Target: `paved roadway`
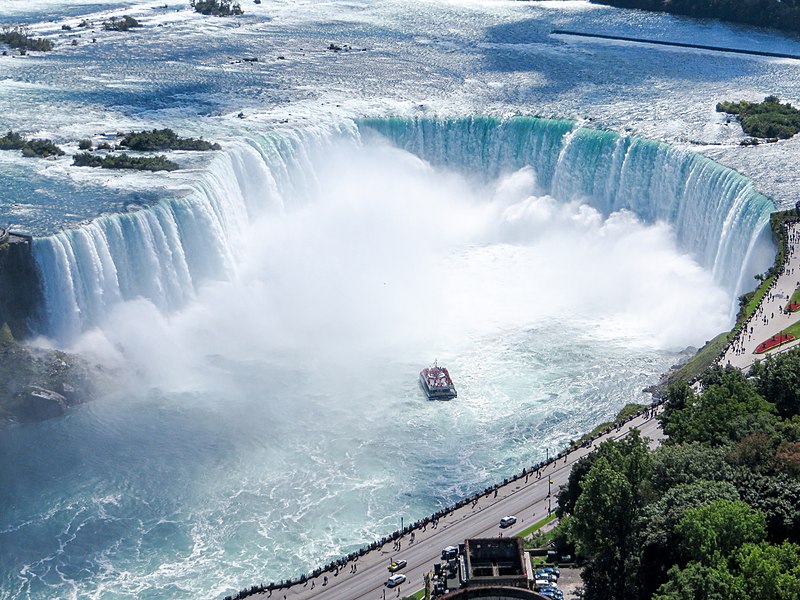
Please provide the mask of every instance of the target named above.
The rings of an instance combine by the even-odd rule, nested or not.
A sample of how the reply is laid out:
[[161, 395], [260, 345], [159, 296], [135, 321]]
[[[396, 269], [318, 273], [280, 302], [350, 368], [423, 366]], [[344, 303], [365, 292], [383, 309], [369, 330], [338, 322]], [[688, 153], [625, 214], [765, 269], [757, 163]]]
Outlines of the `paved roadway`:
[[[415, 542], [410, 543], [410, 533], [402, 537], [400, 552], [393, 551], [391, 542], [340, 568], [338, 576], [328, 573], [328, 584], [323, 586], [323, 575], [288, 589], [280, 589], [272, 592], [271, 597], [278, 600], [320, 598], [324, 600], [381, 600], [409, 595], [422, 588], [424, 574], [432, 570], [434, 563], [439, 561], [442, 548], [461, 543], [468, 538], [512, 536], [548, 515], [548, 506], [555, 510], [557, 489], [566, 483], [572, 466], [578, 459], [587, 454], [603, 440], [623, 438], [632, 426], [640, 429], [643, 435], [651, 439], [651, 447], [656, 446], [664, 436], [655, 420], [637, 417], [617, 431], [613, 431], [586, 448], [580, 448], [542, 469], [539, 479], [534, 471], [527, 479], [521, 478], [499, 488], [495, 499], [494, 493], [482, 497], [475, 507], [469, 504], [440, 519], [436, 530], [429, 524], [425, 531], [415, 530]], [[388, 589], [383, 585], [390, 574], [386, 567], [394, 559], [405, 559], [409, 565], [401, 571], [409, 580], [396, 588]], [[499, 529], [499, 520], [505, 515], [515, 515], [518, 519], [515, 525], [507, 529]], [[270, 598], [270, 593], [266, 592], [248, 598]], [[552, 495], [548, 499], [548, 479], [552, 481], [550, 488]], [[354, 563], [357, 569], [355, 573], [350, 572]]]
[[723, 365], [729, 364], [745, 371], [757, 360], [763, 358], [768, 354], [783, 352], [800, 344], [800, 339], [786, 344], [763, 354], [754, 354], [755, 349], [758, 345], [789, 326], [800, 321], [800, 311], [786, 315], [783, 310], [794, 292], [800, 285], [800, 242], [800, 223], [788, 224], [788, 236], [791, 241], [787, 245], [787, 252], [784, 271], [776, 280], [774, 285], [754, 312], [746, 326], [747, 333], [742, 332], [728, 349], [719, 362]]

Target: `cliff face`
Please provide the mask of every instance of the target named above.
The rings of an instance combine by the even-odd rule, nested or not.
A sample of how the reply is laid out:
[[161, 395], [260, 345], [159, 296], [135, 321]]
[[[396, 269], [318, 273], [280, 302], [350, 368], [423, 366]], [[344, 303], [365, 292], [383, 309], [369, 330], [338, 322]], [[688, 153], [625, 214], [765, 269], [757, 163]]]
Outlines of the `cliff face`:
[[20, 339], [31, 336], [31, 324], [35, 321], [42, 299], [41, 282], [32, 255], [30, 238], [11, 234], [5, 241], [0, 243], [0, 325], [7, 322], [15, 338]]

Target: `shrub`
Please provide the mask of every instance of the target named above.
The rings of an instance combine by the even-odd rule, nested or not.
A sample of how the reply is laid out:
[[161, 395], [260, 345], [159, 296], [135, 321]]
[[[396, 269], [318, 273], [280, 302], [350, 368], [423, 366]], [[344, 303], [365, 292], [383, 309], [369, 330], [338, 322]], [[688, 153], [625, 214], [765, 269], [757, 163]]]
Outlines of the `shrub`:
[[79, 149], [83, 150], [87, 150], [92, 148], [92, 144], [91, 140], [87, 139], [83, 139], [79, 141], [78, 145]]

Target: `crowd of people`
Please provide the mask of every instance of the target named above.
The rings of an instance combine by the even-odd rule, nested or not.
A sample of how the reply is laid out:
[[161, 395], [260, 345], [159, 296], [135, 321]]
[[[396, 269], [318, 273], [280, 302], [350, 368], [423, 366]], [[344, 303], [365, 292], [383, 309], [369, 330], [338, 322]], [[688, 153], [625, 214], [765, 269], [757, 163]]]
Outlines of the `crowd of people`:
[[[789, 307], [791, 299], [791, 294], [787, 295], [776, 291], [779, 282], [785, 276], [791, 277], [795, 275], [795, 267], [791, 266], [792, 260], [796, 256], [800, 242], [800, 228], [796, 219], [782, 223], [782, 231], [785, 247], [785, 260], [770, 283], [762, 300], [746, 322], [737, 329], [732, 339], [725, 345], [716, 362], [721, 363], [729, 353], [739, 356], [746, 354], [756, 335], [756, 325], [766, 326], [775, 321], [776, 316], [780, 317], [792, 311]], [[794, 289], [800, 288], [800, 280], [796, 280]], [[726, 364], [730, 364], [729, 357]]]

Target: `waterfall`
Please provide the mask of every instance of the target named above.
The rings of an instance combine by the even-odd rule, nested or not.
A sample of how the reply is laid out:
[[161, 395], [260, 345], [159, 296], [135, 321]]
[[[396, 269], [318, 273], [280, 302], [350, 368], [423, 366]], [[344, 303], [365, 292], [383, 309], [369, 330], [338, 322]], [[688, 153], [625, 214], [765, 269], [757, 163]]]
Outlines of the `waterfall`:
[[93, 325], [99, 324], [115, 304], [142, 296], [167, 313], [187, 304], [203, 281], [234, 278], [241, 249], [238, 243], [249, 222], [267, 209], [309, 201], [315, 189], [315, 164], [345, 139], [354, 144], [376, 133], [432, 164], [486, 180], [530, 164], [543, 191], [563, 200], [580, 199], [606, 214], [625, 208], [647, 222], [664, 221], [672, 224], [679, 246], [696, 258], [732, 296], [732, 311], [736, 297], [746, 285], [748, 259], [774, 207], [769, 199], [755, 191], [751, 180], [702, 156], [661, 143], [616, 133], [579, 127], [572, 121], [531, 118], [498, 119], [485, 117], [447, 120], [398, 118], [368, 119], [331, 126], [275, 133], [242, 140], [214, 156], [185, 192], [140, 211], [99, 217], [87, 225], [34, 240], [33, 251], [45, 299], [38, 331], [65, 343]]
[[608, 131], [580, 127], [570, 121], [529, 118], [498, 119], [485, 117], [461, 119], [368, 119], [360, 122], [362, 127], [372, 130], [434, 165], [488, 178], [529, 165], [534, 169], [541, 191], [562, 200], [579, 199], [606, 215], [619, 210], [630, 210], [646, 223], [667, 222], [673, 227], [678, 245], [713, 274], [714, 280], [731, 294], [731, 315], [737, 306], [736, 298], [750, 287], [748, 280], [755, 273], [749, 259], [775, 207], [771, 200], [758, 192], [750, 179], [699, 154], [663, 143]]

